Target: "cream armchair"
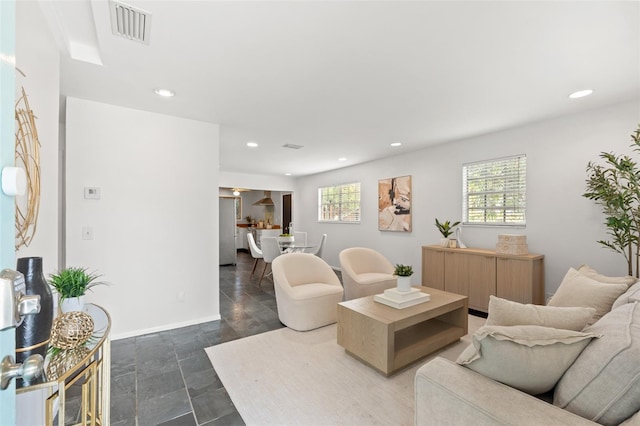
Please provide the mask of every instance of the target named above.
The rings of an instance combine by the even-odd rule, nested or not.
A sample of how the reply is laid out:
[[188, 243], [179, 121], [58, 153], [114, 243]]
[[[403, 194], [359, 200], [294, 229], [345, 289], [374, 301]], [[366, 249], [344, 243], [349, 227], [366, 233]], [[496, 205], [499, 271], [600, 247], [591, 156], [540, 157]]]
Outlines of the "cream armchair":
[[397, 278], [393, 275], [395, 269], [393, 264], [380, 253], [372, 249], [360, 247], [354, 247], [342, 250], [339, 255], [340, 262], [345, 293], [345, 300], [349, 300], [382, 293], [386, 289], [397, 286]]
[[278, 315], [281, 322], [290, 328], [299, 331], [306, 331], [335, 323], [337, 319], [337, 304], [343, 300], [343, 289], [338, 277], [331, 267], [323, 260], [315, 255], [304, 253], [290, 253], [278, 257], [272, 261], [272, 268]]

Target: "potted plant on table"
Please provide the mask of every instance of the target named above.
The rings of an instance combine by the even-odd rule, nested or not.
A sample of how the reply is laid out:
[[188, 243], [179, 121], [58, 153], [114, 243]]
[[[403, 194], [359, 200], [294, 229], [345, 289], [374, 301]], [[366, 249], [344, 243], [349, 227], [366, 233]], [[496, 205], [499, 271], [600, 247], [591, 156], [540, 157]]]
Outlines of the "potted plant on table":
[[395, 267], [394, 273], [397, 277], [397, 290], [401, 292], [406, 292], [410, 291], [411, 287], [411, 280], [410, 278], [413, 273], [412, 266], [408, 265], [396, 264]]
[[449, 220], [441, 222], [436, 218], [435, 220], [435, 224], [439, 231], [443, 237], [440, 241], [440, 245], [443, 247], [450, 247], [449, 237], [453, 232], [453, 228], [460, 224], [460, 220], [452, 224], [451, 224]]
[[97, 285], [105, 285], [108, 283], [97, 280], [102, 276], [93, 272], [89, 272], [87, 268], [75, 267], [69, 267], [50, 275], [49, 283], [55, 288], [59, 295], [60, 308], [63, 313], [75, 311], [82, 311], [84, 307], [84, 298], [86, 291]]

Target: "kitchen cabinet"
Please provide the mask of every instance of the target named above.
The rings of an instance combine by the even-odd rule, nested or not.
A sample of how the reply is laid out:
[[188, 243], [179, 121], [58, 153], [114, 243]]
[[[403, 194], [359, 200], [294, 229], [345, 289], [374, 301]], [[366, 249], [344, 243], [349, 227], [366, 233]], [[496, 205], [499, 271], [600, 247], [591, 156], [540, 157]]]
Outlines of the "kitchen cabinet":
[[247, 250], [249, 249], [248, 244], [247, 235], [248, 229], [247, 227], [243, 227], [237, 226], [236, 229], [236, 249], [242, 249]]
[[489, 296], [492, 295], [521, 303], [544, 304], [544, 256], [536, 254], [518, 255], [499, 254], [491, 250], [467, 248], [444, 248], [440, 246], [422, 246], [422, 285], [468, 296], [469, 300], [469, 308], [488, 313]]

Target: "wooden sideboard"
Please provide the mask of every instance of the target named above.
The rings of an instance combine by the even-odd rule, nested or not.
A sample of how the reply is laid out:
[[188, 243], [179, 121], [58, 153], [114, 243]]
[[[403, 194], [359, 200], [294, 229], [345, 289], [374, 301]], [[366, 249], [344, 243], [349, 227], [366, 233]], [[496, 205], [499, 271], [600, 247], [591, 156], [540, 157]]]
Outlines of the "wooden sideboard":
[[499, 254], [491, 250], [468, 248], [446, 248], [435, 245], [422, 247], [422, 285], [468, 296], [470, 309], [487, 312], [490, 295], [522, 303], [544, 304], [544, 256], [536, 254], [518, 255]]

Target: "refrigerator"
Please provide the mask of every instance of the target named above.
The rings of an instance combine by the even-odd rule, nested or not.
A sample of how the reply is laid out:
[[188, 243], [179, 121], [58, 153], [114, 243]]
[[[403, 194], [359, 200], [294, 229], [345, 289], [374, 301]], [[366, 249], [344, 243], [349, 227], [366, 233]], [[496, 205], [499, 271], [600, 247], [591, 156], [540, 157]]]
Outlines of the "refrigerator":
[[232, 198], [219, 198], [219, 265], [236, 265], [236, 227], [235, 200]]

